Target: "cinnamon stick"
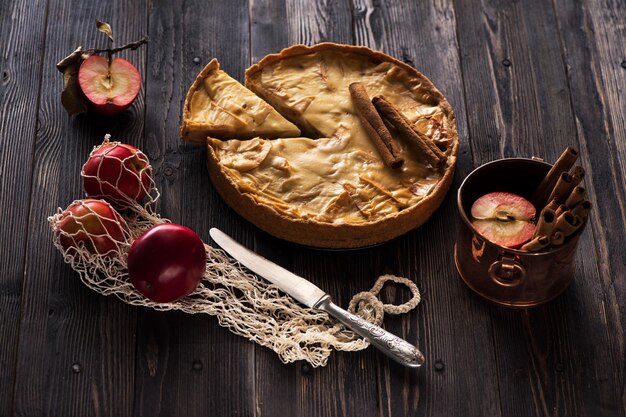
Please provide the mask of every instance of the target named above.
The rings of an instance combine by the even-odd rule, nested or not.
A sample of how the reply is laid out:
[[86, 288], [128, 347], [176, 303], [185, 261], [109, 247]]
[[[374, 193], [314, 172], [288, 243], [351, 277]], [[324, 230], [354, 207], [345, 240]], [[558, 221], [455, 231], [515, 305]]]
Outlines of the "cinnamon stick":
[[434, 167], [438, 167], [443, 160], [438, 157], [420, 135], [416, 134], [412, 127], [410, 122], [402, 115], [400, 111], [382, 96], [377, 96], [373, 98], [372, 102], [377, 111], [392, 125], [393, 125], [404, 138], [414, 143], [428, 162]]
[[563, 233], [559, 231], [555, 231], [551, 236], [550, 239], [550, 243], [555, 246], [558, 246], [563, 244], [565, 239], [565, 237]]
[[548, 199], [548, 202], [554, 198], [558, 198], [564, 201], [574, 188], [574, 186], [572, 182], [573, 180], [570, 174], [564, 171], [559, 177], [557, 182]]
[[592, 205], [590, 201], [586, 200], [584, 200], [572, 209], [571, 212], [573, 215], [578, 216], [582, 219], [585, 219], [592, 207]]
[[585, 171], [583, 167], [579, 166], [575, 166], [577, 167], [574, 167], [570, 175], [572, 176], [573, 182], [576, 186], [583, 180], [585, 175]]
[[555, 211], [546, 206], [541, 212], [538, 220], [537, 227], [533, 236], [534, 239], [540, 236], [550, 236], [555, 225], [556, 218]]
[[573, 189], [573, 190], [570, 194], [565, 202], [565, 205], [571, 208], [575, 207], [576, 206], [581, 202], [584, 200], [586, 193], [585, 189], [582, 187], [578, 186]]
[[427, 137], [418, 130], [417, 127], [409, 122], [410, 125], [413, 130], [430, 148], [440, 160], [441, 161], [445, 161], [447, 158], [445, 154], [431, 139]]
[[556, 222], [555, 229], [563, 233], [564, 236], [567, 237], [571, 235], [577, 231], [581, 227], [583, 222], [581, 218], [578, 216], [573, 215], [570, 211], [566, 211], [560, 216], [558, 218]]
[[568, 172], [574, 164], [579, 154], [576, 148], [569, 146], [563, 153], [555, 163], [541, 182], [532, 196], [530, 201], [537, 207], [543, 207], [548, 200], [549, 202], [549, 196], [554, 188], [562, 172]]
[[380, 116], [372, 104], [364, 87], [360, 82], [350, 84], [349, 89], [352, 99], [360, 121], [379, 153], [385, 164], [394, 169], [398, 169], [403, 165], [404, 161], [399, 148], [395, 142]]
[[537, 252], [546, 247], [550, 244], [550, 238], [547, 236], [538, 236], [533, 239], [527, 243], [522, 246], [521, 249], [531, 252]]
[[557, 218], [562, 214], [570, 209], [569, 208], [567, 205], [563, 204], [562, 204], [555, 210], [555, 214]]
[[546, 206], [545, 208], [549, 208], [555, 211], [562, 205], [563, 201], [557, 198], [553, 198]]

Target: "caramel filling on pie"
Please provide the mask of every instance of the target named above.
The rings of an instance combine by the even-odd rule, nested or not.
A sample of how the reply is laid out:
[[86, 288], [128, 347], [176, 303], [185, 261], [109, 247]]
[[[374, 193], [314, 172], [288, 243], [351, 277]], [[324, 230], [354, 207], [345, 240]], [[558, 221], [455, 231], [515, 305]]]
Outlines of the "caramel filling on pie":
[[449, 119], [433, 94], [421, 84], [422, 80], [391, 62], [376, 62], [361, 54], [336, 51], [322, 51], [283, 59], [266, 66], [249, 77], [246, 84], [258, 94], [316, 139], [301, 137], [274, 139], [229, 140], [209, 139], [208, 146], [220, 162], [225, 173], [240, 192], [288, 217], [332, 224], [356, 224], [378, 221], [414, 205], [427, 196], [443, 175], [443, 171], [429, 165], [412, 144], [398, 140], [406, 161], [401, 169], [396, 170], [386, 167], [358, 119], [348, 88], [351, 82], [361, 82], [371, 97], [382, 94], [391, 102], [423, 133], [445, 150], [448, 144]]
[[297, 127], [279, 114], [275, 109], [219, 68], [218, 62], [214, 59], [203, 70], [204, 76], [201, 81], [192, 85], [190, 101], [186, 110], [181, 133], [186, 140], [205, 142], [207, 136], [227, 138], [235, 136], [242, 138], [259, 136], [272, 137], [299, 135], [300, 131]]

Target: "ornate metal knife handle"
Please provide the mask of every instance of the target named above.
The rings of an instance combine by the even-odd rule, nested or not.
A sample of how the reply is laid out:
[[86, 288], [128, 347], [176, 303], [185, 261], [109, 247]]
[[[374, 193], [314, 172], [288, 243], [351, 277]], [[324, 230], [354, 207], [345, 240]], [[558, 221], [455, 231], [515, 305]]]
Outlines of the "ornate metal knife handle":
[[325, 311], [355, 332], [361, 336], [369, 340], [372, 345], [400, 364], [410, 367], [420, 367], [424, 362], [424, 356], [417, 348], [406, 341], [386, 331], [380, 327], [368, 322], [360, 317], [349, 312], [339, 307], [332, 302], [330, 296], [326, 295], [317, 302], [313, 307]]

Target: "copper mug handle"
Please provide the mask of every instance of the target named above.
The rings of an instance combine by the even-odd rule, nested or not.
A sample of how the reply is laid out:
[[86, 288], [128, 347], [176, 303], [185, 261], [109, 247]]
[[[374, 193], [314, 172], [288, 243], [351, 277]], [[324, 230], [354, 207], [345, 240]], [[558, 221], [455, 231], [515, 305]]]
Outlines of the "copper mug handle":
[[506, 287], [513, 287], [521, 284], [525, 278], [526, 272], [524, 267], [512, 257], [505, 255], [500, 256], [500, 259], [491, 264], [488, 270], [489, 277], [498, 285]]

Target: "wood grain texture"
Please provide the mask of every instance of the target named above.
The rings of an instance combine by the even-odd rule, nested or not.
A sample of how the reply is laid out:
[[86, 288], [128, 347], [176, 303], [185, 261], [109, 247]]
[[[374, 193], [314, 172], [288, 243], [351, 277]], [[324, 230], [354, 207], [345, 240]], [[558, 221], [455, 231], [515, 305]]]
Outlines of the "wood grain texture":
[[[146, 105], [145, 149], [154, 167], [157, 186], [162, 194], [159, 212], [174, 222], [190, 227], [208, 242], [208, 230], [216, 226], [246, 243], [244, 229], [247, 225], [230, 211], [211, 187], [206, 168], [206, 150], [202, 147], [184, 144], [178, 136], [182, 107], [187, 90], [204, 65], [214, 57], [218, 58], [223, 69], [237, 77], [241, 77], [249, 59], [248, 46], [248, 10], [246, 1], [227, 1], [215, 3], [209, 10], [203, 1], [187, 1], [184, 8], [175, 2], [155, 1], [150, 8], [149, 23], [150, 43], [146, 76]], [[254, 415], [253, 373], [253, 344], [219, 326], [216, 318], [203, 314], [161, 313], [143, 309], [139, 312], [135, 404], [134, 416], [207, 416]]]
[[0, 210], [7, 219], [16, 219], [7, 223], [0, 231], [0, 241], [4, 242], [0, 255], [0, 338], [3, 342], [0, 354], [0, 415], [9, 415], [12, 411], [13, 390], [18, 350], [16, 335], [19, 330], [20, 309], [28, 222], [22, 220], [28, 216], [33, 168], [33, 153], [37, 124], [37, 106], [41, 79], [46, 22], [46, 2], [11, 1], [0, 4], [0, 51], [2, 58], [0, 62], [0, 112], [2, 116], [0, 124], [0, 141], [4, 150], [0, 158], [0, 170], [3, 174], [0, 179]]
[[579, 144], [586, 166], [590, 167], [585, 183], [593, 198], [594, 208], [591, 220], [599, 274], [598, 280], [601, 284], [602, 317], [608, 328], [608, 345], [611, 349], [611, 368], [614, 374], [610, 379], [616, 382], [615, 388], [621, 400], [621, 414], [626, 408], [625, 372], [626, 368], [626, 346], [624, 326], [626, 322], [626, 239], [623, 232], [626, 228], [626, 200], [624, 184], [626, 180], [626, 107], [623, 97], [626, 92], [626, 57], [623, 52], [623, 46], [626, 39], [626, 29], [622, 23], [626, 14], [626, 4], [618, 1], [600, 2], [590, 0], [582, 2], [553, 1], [566, 65]]
[[536, 7], [529, 2], [495, 2], [479, 1], [474, 3], [458, 1], [456, 5], [466, 96], [474, 111], [468, 113], [468, 118], [475, 164], [479, 165], [498, 158], [519, 156], [524, 157], [539, 156], [547, 159], [560, 154], [565, 147], [563, 143], [571, 143], [575, 135], [567, 88], [554, 27], [554, 18], [547, 3]]
[[[409, 2], [398, 0], [257, 0], [115, 1], [103, 2], [14, 0], [0, 3], [0, 110], [0, 173], [0, 208], [6, 218], [0, 236], [5, 243], [0, 252], [0, 416], [206, 416], [560, 416], [626, 416], [626, 238], [626, 109], [625, 2], [616, 0], [554, 0], [550, 2], [470, 0]], [[377, 48], [418, 68], [445, 94], [455, 110], [461, 144], [456, 180], [444, 204], [424, 226], [392, 242], [370, 249], [340, 252], [312, 250], [272, 238], [235, 214], [212, 189], [205, 166], [205, 148], [181, 143], [177, 135], [186, 90], [205, 63], [215, 56], [228, 73], [240, 80], [250, 63], [295, 43], [311, 44], [322, 41], [350, 43]], [[162, 198], [159, 210], [163, 216], [194, 229], [207, 242], [209, 227], [217, 226], [247, 246], [326, 289], [344, 308], [355, 293], [368, 290], [381, 273], [410, 277], [422, 291], [422, 303], [409, 315], [385, 318], [385, 328], [420, 346], [428, 362], [417, 371], [400, 368], [375, 350], [332, 354], [326, 367], [314, 369], [303, 363], [283, 365], [275, 354], [220, 327], [214, 317], [134, 308], [87, 290], [53, 247], [46, 217], [83, 194], [78, 173], [90, 150], [106, 133], [143, 149], [152, 161]], [[580, 242], [573, 285], [561, 296], [544, 307], [523, 311], [495, 308], [470, 293], [458, 278], [451, 258], [458, 225], [455, 190], [473, 167], [501, 157], [539, 155], [552, 162], [569, 143], [579, 148], [587, 176], [584, 185], [595, 208]], [[114, 118], [85, 115], [68, 118], [59, 101], [63, 78], [53, 65], [77, 46], [105, 46], [106, 40], [92, 24], [95, 17], [110, 22], [118, 39], [132, 41], [147, 33], [152, 38], [147, 48], [121, 53], [137, 65], [145, 82], [139, 97], [130, 110]], [[398, 304], [408, 296], [391, 285], [380, 297]]]
[[[32, 202], [28, 218], [29, 229], [22, 301], [22, 315], [19, 335], [15, 335], [19, 347], [14, 399], [14, 416], [72, 416], [95, 415], [108, 416], [129, 415], [132, 411], [136, 310], [114, 298], [101, 296], [87, 289], [72, 270], [63, 263], [61, 256], [51, 243], [52, 237], [46, 219], [60, 206], [65, 207], [83, 194], [79, 172], [92, 147], [100, 142], [107, 131], [115, 138], [124, 137], [128, 143], [137, 145], [143, 126], [141, 117], [137, 117], [143, 110], [143, 93], [130, 111], [117, 117], [108, 119], [87, 115], [70, 118], [60, 104], [62, 78], [54, 65], [79, 45], [105, 45], [104, 36], [95, 30], [94, 15], [111, 22], [118, 39], [139, 39], [145, 32], [146, 3], [121, 1], [84, 8], [81, 2], [51, 1], [49, 5], [38, 118], [38, 125], [34, 156], [33, 186], [30, 198]], [[145, 62], [145, 49], [132, 52], [132, 61], [142, 69]]]
[[[568, 144], [579, 145], [576, 135], [576, 126], [554, 10], [550, 4], [525, 1], [505, 2], [456, 3], [466, 96], [468, 107], [473, 103], [473, 110], [468, 118], [475, 161], [483, 162], [502, 156], [528, 156], [538, 153], [552, 162]], [[580, 244], [575, 283], [560, 299], [542, 308], [521, 312], [492, 308], [493, 330], [496, 349], [502, 407], [504, 415], [613, 415], [617, 410], [616, 378], [612, 369], [610, 339], [604, 312], [605, 301], [592, 295], [602, 293], [595, 242], [585, 235]], [[586, 169], [593, 170], [584, 154], [581, 163]], [[584, 358], [596, 357], [594, 363], [585, 363]]]

